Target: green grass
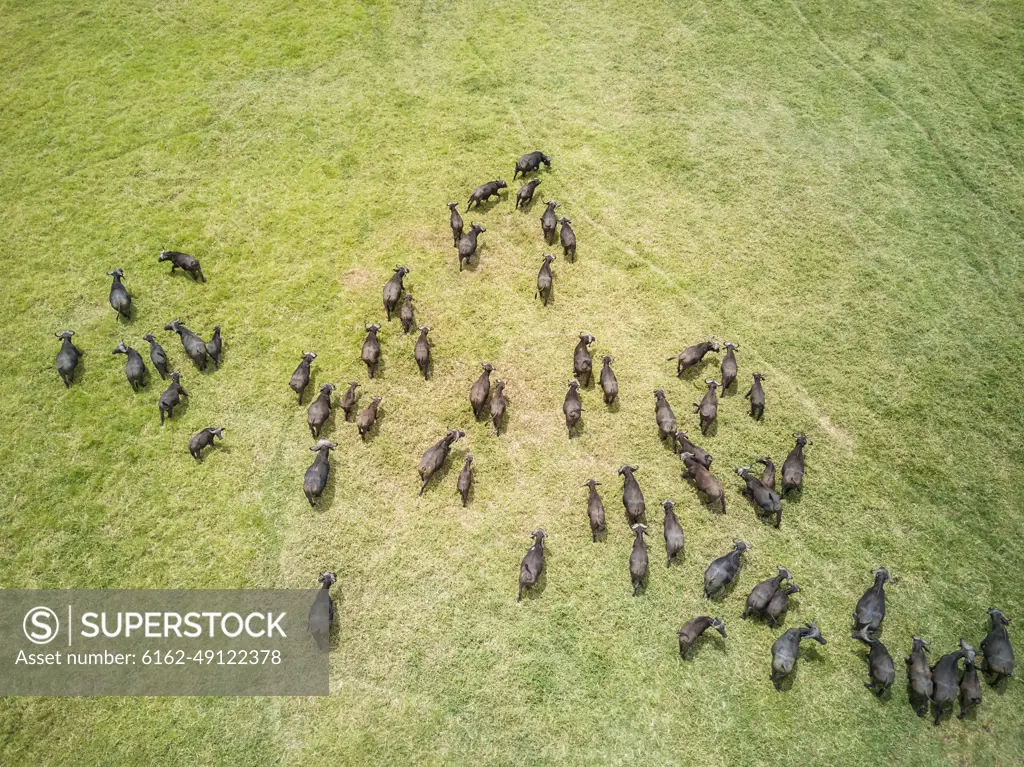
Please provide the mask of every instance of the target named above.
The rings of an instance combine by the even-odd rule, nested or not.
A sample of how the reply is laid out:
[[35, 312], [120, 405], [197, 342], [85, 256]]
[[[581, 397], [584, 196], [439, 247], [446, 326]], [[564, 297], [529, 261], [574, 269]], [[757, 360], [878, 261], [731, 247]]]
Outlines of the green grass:
[[[962, 635], [978, 643], [990, 605], [1024, 622], [1022, 242], [1024, 238], [1024, 6], [1015, 2], [679, 3], [327, 3], [297, 11], [289, 3], [3, 2], [0, 18], [0, 260], [0, 585], [7, 587], [311, 587], [322, 568], [337, 570], [341, 624], [331, 662], [332, 696], [320, 699], [7, 699], [0, 701], [0, 764], [75, 764], [658, 763], [1020, 764], [1024, 746], [1024, 694], [1018, 681], [986, 697], [975, 718], [931, 727], [907, 706], [901, 659], [915, 633], [947, 653]], [[740, 392], [722, 401], [717, 436], [704, 440], [728, 489], [728, 515], [709, 515], [656, 437], [651, 390], [662, 386], [690, 433], [704, 373], [679, 381], [666, 357], [710, 334], [739, 342]], [[362, 380], [364, 396], [383, 395], [380, 435], [361, 445], [352, 424], [334, 423], [333, 481], [323, 504], [311, 511], [300, 491], [312, 441], [286, 382], [304, 348], [316, 350], [315, 383]], [[767, 678], [773, 630], [737, 618], [748, 588], [787, 564], [802, 587], [786, 625], [817, 619], [830, 644], [802, 655], [792, 690], [777, 694]], [[652, 576], [645, 596], [631, 598], [617, 467], [633, 462], [650, 506], [672, 497], [688, 538], [685, 563], [665, 571], [660, 510], [652, 514]], [[380, 289], [396, 263], [408, 264], [420, 322], [434, 326], [435, 378], [424, 384], [396, 322], [383, 330], [384, 376], [370, 383], [358, 356], [364, 322], [381, 319]], [[781, 532], [758, 523], [729, 469], [767, 452], [781, 462], [796, 430], [812, 437], [804, 497], [787, 503]], [[863, 650], [846, 637], [852, 607], [879, 563], [897, 575], [884, 633], [901, 675], [888, 703], [868, 695]], [[153, 330], [163, 342], [193, 399], [161, 429], [156, 408], [159, 382], [133, 396], [110, 349]], [[567, 443], [560, 408], [577, 332], [596, 335], [595, 354], [614, 354], [622, 407], [609, 413], [588, 390], [581, 436]], [[510, 198], [465, 218], [487, 226], [479, 268], [458, 274], [444, 204], [496, 176], [510, 180]], [[539, 201], [555, 198], [574, 223], [580, 247], [576, 265], [555, 261], [555, 303], [545, 310], [532, 297], [542, 252]], [[492, 360], [511, 400], [507, 432], [499, 439], [469, 418], [468, 390], [482, 360]], [[227, 339], [223, 369], [199, 375], [162, 325], [177, 316], [205, 336], [219, 323]], [[701, 570], [737, 536], [753, 544], [735, 592], [718, 606], [703, 602]], [[467, 430], [442, 481], [418, 499], [417, 458], [450, 424]], [[554, 158], [528, 214], [512, 212], [514, 157], [539, 147]], [[515, 605], [517, 565], [538, 525], [549, 532], [546, 589]], [[680, 662], [674, 632], [695, 613], [723, 614], [730, 638]], [[65, 392], [53, 367], [56, 331], [67, 327], [87, 355], [75, 386]], [[582, 481], [599, 479], [611, 522], [607, 542], [590, 544]], [[114, 323], [105, 271], [122, 266], [136, 305], [131, 324]], [[210, 283], [198, 286], [155, 262], [162, 247], [198, 255]], [[226, 425], [226, 440], [199, 466], [186, 454], [186, 437], [209, 423]], [[752, 423], [741, 398], [753, 370], [767, 373], [766, 420]], [[465, 449], [476, 455], [476, 495], [464, 511], [453, 487]]]

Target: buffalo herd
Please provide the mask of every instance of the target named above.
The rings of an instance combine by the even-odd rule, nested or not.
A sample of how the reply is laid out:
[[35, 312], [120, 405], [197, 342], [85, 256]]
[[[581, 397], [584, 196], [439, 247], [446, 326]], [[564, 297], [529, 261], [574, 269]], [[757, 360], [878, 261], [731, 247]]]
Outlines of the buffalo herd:
[[[929, 665], [927, 640], [915, 636], [906, 662], [909, 700], [920, 717], [932, 706], [935, 725], [959, 696], [962, 717], [982, 701], [979, 669], [993, 686], [1013, 675], [1014, 655], [1007, 628], [1011, 620], [998, 609], [988, 609], [989, 631], [976, 649], [962, 638], [958, 648]], [[780, 529], [787, 497], [803, 492], [806, 469], [805, 448], [813, 443], [803, 433], [794, 433], [794, 445], [781, 467], [780, 487], [776, 487], [776, 466], [769, 455], [754, 460], [763, 467], [759, 477], [748, 464], [734, 468], [756, 515]], [[664, 389], [654, 389], [654, 419], [658, 437], [680, 457], [681, 473], [708, 507], [726, 514], [726, 486], [712, 468], [713, 456], [682, 431]], [[881, 566], [872, 571], [874, 581], [854, 607], [851, 636], [867, 648], [868, 689], [883, 700], [895, 679], [894, 659], [880, 637], [886, 610], [885, 584], [896, 581]], [[707, 355], [722, 353], [720, 382], [708, 377], [704, 397], [691, 405], [703, 439], [714, 439], [720, 396], [738, 381], [737, 343], [707, 339], [688, 346], [673, 357], [678, 377], [703, 364]], [[633, 541], [628, 561], [632, 595], [643, 595], [650, 574], [647, 508], [641, 485], [643, 470], [628, 464], [621, 467], [623, 509]], [[321, 435], [332, 414], [335, 386], [326, 382], [306, 410], [315, 457], [305, 474], [302, 491], [312, 507], [322, 497], [330, 475], [330, 452], [339, 446]], [[739, 617], [757, 619], [774, 628], [785, 620], [790, 596], [800, 591], [787, 568], [779, 566], [775, 575], [754, 585]], [[594, 335], [580, 331], [573, 353], [573, 367], [562, 407], [569, 440], [578, 432], [583, 418], [583, 391], [592, 385]], [[482, 362], [480, 375], [469, 388], [469, 403], [474, 419], [489, 418], [497, 438], [502, 435], [509, 405], [503, 380], [492, 386], [493, 363]], [[784, 630], [772, 645], [770, 680], [779, 688], [793, 673], [804, 638], [825, 646], [827, 642], [816, 621]], [[737, 539], [731, 549], [709, 563], [703, 576], [706, 600], [726, 599], [744, 568], [744, 557], [753, 547]], [[178, 336], [186, 356], [198, 370], [221, 367], [223, 347], [220, 325], [213, 328], [208, 342], [176, 318], [162, 327]], [[406, 335], [417, 327], [412, 295], [404, 289], [409, 267], [398, 265], [383, 287], [383, 310], [387, 323], [397, 314]], [[157, 401], [161, 423], [170, 417], [187, 394], [162, 345], [148, 332], [149, 358], [160, 377], [172, 381]], [[328, 649], [335, 610], [329, 591], [337, 576], [326, 571], [317, 578], [321, 586], [309, 615], [309, 630], [322, 650]], [[537, 590], [544, 574], [546, 532], [539, 528], [530, 534], [533, 541], [520, 564], [517, 601]], [[576, 263], [577, 239], [568, 217], [555, 215], [561, 203], [548, 199], [540, 219], [542, 240], [551, 245], [559, 228], [564, 260]], [[421, 456], [418, 466], [421, 496], [448, 460], [453, 444], [466, 435], [461, 429], [451, 428]], [[472, 221], [467, 232], [456, 202], [451, 202], [449, 220], [460, 272], [476, 255], [485, 227]], [[666, 567], [684, 558], [685, 534], [672, 500], [662, 500]], [[708, 627], [727, 637], [724, 618], [701, 615], [687, 621], [677, 633], [680, 654], [685, 660]], [[594, 545], [606, 539], [608, 523], [597, 479], [586, 479], [589, 531]], [[71, 387], [83, 352], [73, 342], [73, 330], [55, 333], [61, 344], [55, 361], [64, 386]], [[117, 320], [132, 321], [133, 305], [123, 268], [112, 269], [109, 301]], [[142, 355], [122, 340], [112, 354], [126, 356], [124, 374], [133, 391], [143, 390], [148, 374]], [[380, 323], [367, 323], [360, 357], [372, 380], [381, 361]], [[162, 251], [156, 259], [188, 274], [195, 283], [207, 282], [197, 258], [176, 251]], [[223, 426], [208, 426], [190, 436], [187, 449], [196, 462], [225, 435]], [[317, 353], [304, 350], [288, 384], [301, 406]], [[619, 396], [619, 383], [612, 369], [613, 356], [605, 354], [599, 378], [604, 404], [611, 409]], [[537, 150], [518, 158], [512, 180], [552, 168], [551, 157]], [[547, 307], [552, 296], [554, 253], [544, 254], [536, 282], [536, 297]], [[380, 419], [382, 398], [375, 395], [355, 419], [360, 438], [366, 439]], [[425, 380], [431, 375], [430, 326], [423, 325], [414, 347], [415, 361]], [[752, 418], [761, 421], [765, 412], [764, 373], [756, 372], [746, 396]], [[501, 195], [508, 182], [500, 179], [477, 186], [469, 196], [466, 211]], [[467, 452], [456, 485], [463, 506], [470, 504], [474, 460]], [[541, 178], [526, 181], [515, 196], [515, 210], [528, 211]], [[338, 403], [349, 421], [356, 410], [359, 382], [351, 382]]]

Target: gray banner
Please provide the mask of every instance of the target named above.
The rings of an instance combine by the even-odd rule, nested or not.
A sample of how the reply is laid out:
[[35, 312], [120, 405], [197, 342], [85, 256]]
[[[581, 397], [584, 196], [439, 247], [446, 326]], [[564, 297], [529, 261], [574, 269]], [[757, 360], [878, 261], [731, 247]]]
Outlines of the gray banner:
[[[62, 696], [176, 696], [327, 695], [329, 691], [328, 652], [320, 648], [309, 630], [310, 612], [318, 591], [307, 590], [0, 590], [0, 696], [23, 695]], [[329, 639], [321, 634], [318, 638], [325, 644]]]

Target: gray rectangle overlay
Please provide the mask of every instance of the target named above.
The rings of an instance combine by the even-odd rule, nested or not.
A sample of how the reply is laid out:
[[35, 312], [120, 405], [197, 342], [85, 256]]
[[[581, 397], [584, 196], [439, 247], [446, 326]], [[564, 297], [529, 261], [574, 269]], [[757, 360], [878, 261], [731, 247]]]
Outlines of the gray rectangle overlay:
[[320, 650], [308, 630], [309, 614], [318, 590], [0, 590], [0, 696], [308, 696], [329, 694], [328, 652]]

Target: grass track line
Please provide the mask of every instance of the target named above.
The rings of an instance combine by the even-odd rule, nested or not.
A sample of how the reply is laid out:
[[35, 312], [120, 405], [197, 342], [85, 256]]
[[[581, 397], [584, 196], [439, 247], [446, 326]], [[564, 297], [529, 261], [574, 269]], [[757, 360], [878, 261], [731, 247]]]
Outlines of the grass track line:
[[[951, 172], [972, 195], [978, 203], [990, 213], [997, 214], [1007, 228], [1018, 241], [1024, 242], [1024, 236], [1018, 231], [1011, 219], [1007, 218], [987, 197], [977, 186], [971, 183], [957, 165], [923, 124], [892, 97], [879, 88], [873, 81], [843, 58], [827, 44], [814, 26], [808, 21], [795, 0], [790, 0], [790, 4], [802, 24], [813, 36], [820, 47], [825, 51], [827, 55], [861, 82], [869, 87], [888, 103], [926, 139]], [[972, 95], [977, 99], [976, 93], [968, 87]]]

